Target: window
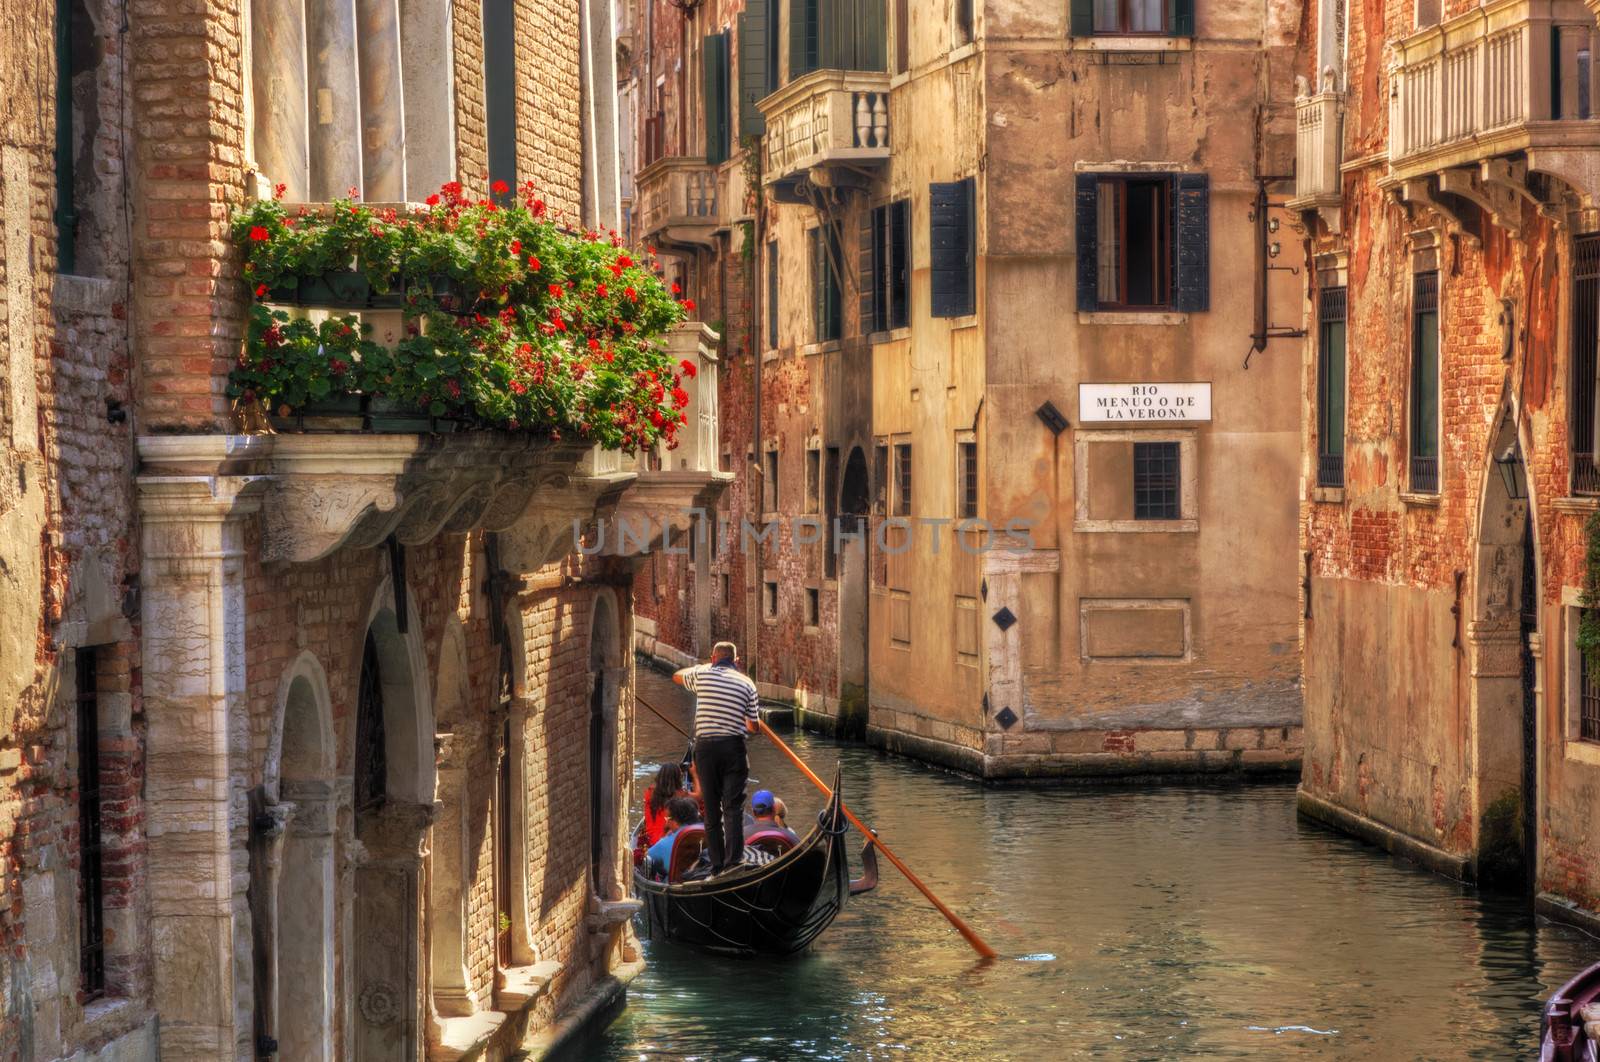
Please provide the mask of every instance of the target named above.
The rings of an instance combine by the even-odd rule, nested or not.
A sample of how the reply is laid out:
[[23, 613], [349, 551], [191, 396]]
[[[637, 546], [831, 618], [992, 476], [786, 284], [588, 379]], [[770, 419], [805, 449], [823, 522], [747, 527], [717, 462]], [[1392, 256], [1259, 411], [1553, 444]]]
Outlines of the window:
[[763, 512], [777, 512], [779, 503], [779, 487], [778, 476], [779, 472], [778, 451], [774, 449], [765, 450], [764, 458], [765, 464], [763, 478]]
[[764, 581], [764, 614], [767, 619], [775, 619], [778, 614], [778, 583], [774, 581]]
[[1420, 29], [1435, 25], [1441, 20], [1441, 0], [1414, 0], [1415, 28]]
[[729, 606], [731, 598], [731, 580], [729, 574], [722, 573], [718, 575], [720, 605], [725, 608]]
[[1099, 34], [1156, 34], [1178, 36], [1194, 36], [1194, 0], [1071, 0], [1071, 33], [1076, 36]]
[[909, 69], [909, 0], [894, 0], [894, 65], [892, 74], [905, 74]]
[[909, 300], [908, 237], [910, 206], [909, 200], [900, 200], [874, 209], [871, 214], [871, 331], [880, 332], [906, 327], [909, 321]]
[[969, 43], [973, 38], [973, 29], [974, 13], [973, 6], [974, 0], [954, 0], [955, 34], [955, 43], [959, 45]]
[[59, 272], [66, 274], [75, 273], [80, 209], [92, 188], [84, 188], [85, 181], [94, 181], [93, 167], [81, 173], [76, 165], [80, 139], [88, 140], [97, 115], [76, 112], [79, 99], [73, 92], [74, 83], [83, 75], [94, 76], [94, 58], [99, 45], [95, 38], [94, 25], [82, 0], [57, 0], [55, 12], [56, 78], [55, 115], [55, 159], [57, 252]]
[[965, 441], [957, 443], [957, 519], [975, 519], [978, 515], [978, 480], [977, 445], [975, 441]]
[[886, 515], [888, 511], [889, 477], [889, 446], [880, 443], [874, 447], [874, 468], [873, 472], [874, 492], [874, 512], [879, 515]]
[[1579, 740], [1600, 742], [1600, 674], [1591, 667], [1585, 654], [1574, 645], [1573, 651], [1577, 653], [1578, 659], [1580, 716], [1579, 721]]
[[[817, 69], [873, 71], [886, 70], [884, 30], [888, 20], [882, 0], [857, 0], [849, 5], [829, 0], [789, 0], [789, 81]], [[775, 13], [778, 0], [769, 0]]]
[[1175, 442], [1134, 443], [1133, 448], [1134, 498], [1134, 519], [1139, 520], [1175, 520], [1181, 518], [1180, 498], [1181, 494], [1179, 444]]
[[760, 100], [778, 88], [778, 15], [777, 0], [747, 0], [744, 11], [737, 18], [739, 76], [739, 136], [762, 136], [765, 132], [765, 122], [757, 104]]
[[1347, 293], [1344, 287], [1323, 289], [1320, 296], [1319, 315], [1317, 385], [1317, 485], [1324, 487], [1344, 487], [1344, 457]]
[[103, 994], [106, 986], [104, 952], [104, 883], [102, 861], [100, 766], [98, 742], [99, 723], [97, 654], [93, 647], [76, 651], [76, 680], [79, 810], [80, 987], [85, 996], [92, 998]]
[[1600, 234], [1578, 238], [1574, 242], [1574, 277], [1571, 363], [1572, 369], [1569, 409], [1569, 435], [1572, 451], [1571, 491], [1576, 495], [1600, 495], [1600, 466], [1597, 462], [1597, 441], [1596, 421], [1600, 411], [1597, 394], [1600, 390], [1600, 314]]
[[818, 588], [812, 587], [806, 587], [806, 625], [812, 627], [820, 627], [820, 593]]
[[1592, 55], [1595, 27], [1592, 20], [1584, 24], [1553, 26], [1551, 73], [1553, 118], [1566, 120], [1584, 120], [1593, 117], [1592, 84]]
[[815, 318], [814, 323], [814, 337], [817, 342], [837, 340], [842, 333], [842, 304], [837, 266], [839, 255], [838, 241], [832, 234], [832, 227], [826, 223], [807, 233], [811, 255]]
[[894, 448], [895, 452], [895, 465], [896, 487], [895, 509], [896, 515], [909, 515], [912, 511], [912, 468], [910, 444], [896, 444]]
[[953, 317], [973, 314], [975, 307], [975, 180], [968, 178], [957, 182], [930, 184], [930, 274], [931, 312], [933, 317]]
[[1198, 312], [1209, 308], [1209, 182], [1206, 174], [1138, 174], [1078, 174], [1076, 203], [1078, 310], [1085, 311], [1129, 309]]
[[779, 338], [778, 318], [779, 306], [778, 246], [776, 239], [767, 242], [766, 255], [767, 345], [769, 349], [777, 349]]
[[517, 79], [515, 45], [515, 0], [483, 0], [485, 107], [490, 182], [503, 181], [514, 189], [517, 183], [516, 146], [516, 117]]
[[706, 162], [710, 165], [717, 165], [729, 158], [731, 141], [730, 41], [728, 31], [705, 36], [702, 47], [703, 105]]
[[820, 477], [820, 451], [815, 448], [807, 449], [806, 458], [805, 487], [805, 511], [809, 514], [819, 513]]
[[1410, 419], [1409, 483], [1412, 491], [1418, 493], [1437, 493], [1439, 486], [1439, 423], [1438, 304], [1438, 273], [1431, 271], [1417, 274], [1414, 279]]

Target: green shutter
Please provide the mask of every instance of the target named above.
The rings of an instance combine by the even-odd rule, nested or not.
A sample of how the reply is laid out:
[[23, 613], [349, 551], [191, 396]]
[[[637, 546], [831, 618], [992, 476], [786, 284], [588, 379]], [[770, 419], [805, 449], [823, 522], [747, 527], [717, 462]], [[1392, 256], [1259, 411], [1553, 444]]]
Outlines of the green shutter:
[[861, 335], [881, 330], [880, 303], [883, 293], [879, 281], [882, 257], [881, 253], [883, 222], [888, 208], [878, 207], [861, 212], [861, 224], [858, 248], [858, 273], [861, 279], [858, 294], [858, 318]]
[[1077, 278], [1077, 309], [1081, 312], [1092, 312], [1098, 309], [1098, 216], [1099, 180], [1096, 175], [1080, 173], [1076, 179], [1075, 209], [1076, 217], [1075, 251]]
[[726, 161], [729, 153], [729, 119], [728, 34], [724, 32], [705, 36], [702, 47], [703, 79], [703, 112], [706, 142], [706, 162], [713, 165]]
[[1209, 309], [1209, 184], [1207, 174], [1184, 174], [1174, 177], [1172, 276], [1174, 289], [1173, 304], [1181, 312], [1201, 312]]
[[856, 57], [857, 65], [854, 69], [877, 72], [887, 71], [887, 13], [884, 0], [857, 0], [857, 11], [856, 28], [857, 34]]
[[938, 182], [930, 184], [930, 278], [931, 314], [935, 317], [963, 316], [974, 312], [975, 241], [974, 178], [954, 182]]
[[1184, 37], [1195, 37], [1194, 0], [1168, 0], [1171, 4], [1171, 23], [1173, 35]]
[[817, 37], [818, 7], [819, 0], [789, 0], [789, 16], [790, 50], [788, 80], [793, 81], [816, 68], [819, 44]]
[[1094, 31], [1094, 0], [1071, 0], [1070, 27], [1071, 36], [1091, 36]]
[[767, 21], [769, 14], [767, 0], [748, 0], [745, 12], [739, 15], [737, 25], [740, 97], [739, 101], [739, 136], [762, 136], [765, 131], [765, 122], [757, 104], [767, 93]]

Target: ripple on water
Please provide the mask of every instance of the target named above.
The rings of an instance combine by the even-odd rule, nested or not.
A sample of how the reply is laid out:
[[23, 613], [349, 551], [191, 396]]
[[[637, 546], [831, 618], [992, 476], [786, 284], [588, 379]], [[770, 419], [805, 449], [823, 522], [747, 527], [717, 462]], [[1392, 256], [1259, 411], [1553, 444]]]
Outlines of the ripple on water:
[[[824, 777], [843, 762], [845, 798], [920, 876], [1011, 961], [979, 965], [963, 942], [886, 863], [878, 891], [855, 899], [809, 953], [787, 962], [719, 960], [647, 943], [648, 968], [630, 988], [628, 1007], [597, 1049], [602, 1059], [873, 1059], [1267, 1057], [1292, 1049], [1293, 1058], [1502, 1059], [1525, 1056], [1537, 1039], [1538, 1001], [1594, 957], [1595, 942], [1563, 927], [1533, 924], [1517, 903], [1495, 900], [1398, 863], [1369, 848], [1297, 820], [1292, 787], [1092, 790], [993, 789], [862, 749], [797, 734], [794, 744]], [[799, 776], [769, 745], [751, 745], [751, 771], [807, 820], [816, 806]], [[637, 746], [646, 756], [680, 757], [683, 740], [647, 715], [637, 722]], [[653, 704], [675, 703], [675, 692], [656, 675], [639, 674]], [[647, 779], [655, 764], [646, 760], [634, 776]]]

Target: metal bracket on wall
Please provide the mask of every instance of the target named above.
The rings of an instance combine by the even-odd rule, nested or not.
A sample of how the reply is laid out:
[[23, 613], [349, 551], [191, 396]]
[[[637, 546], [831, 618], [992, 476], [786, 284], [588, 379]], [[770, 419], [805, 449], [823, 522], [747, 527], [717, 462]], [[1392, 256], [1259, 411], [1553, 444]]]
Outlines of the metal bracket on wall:
[[1457, 569], [1454, 573], [1454, 601], [1451, 607], [1453, 626], [1452, 649], [1459, 649], [1461, 644], [1461, 607], [1465, 572]]
[[1312, 617], [1312, 573], [1314, 554], [1310, 551], [1304, 551], [1303, 556], [1304, 572], [1301, 586], [1303, 597], [1303, 618], [1309, 621]]

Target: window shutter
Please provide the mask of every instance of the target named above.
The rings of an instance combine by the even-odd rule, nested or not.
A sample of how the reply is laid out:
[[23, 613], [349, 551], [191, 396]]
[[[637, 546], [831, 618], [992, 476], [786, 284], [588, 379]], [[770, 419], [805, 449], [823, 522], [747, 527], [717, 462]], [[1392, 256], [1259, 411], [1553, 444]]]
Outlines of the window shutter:
[[1094, 0], [1071, 0], [1070, 31], [1071, 36], [1091, 36], [1094, 31]]
[[728, 161], [728, 34], [710, 34], [701, 44], [701, 68], [706, 76], [704, 86], [706, 90], [701, 102], [706, 120], [706, 163], [713, 166]]
[[962, 181], [930, 184], [930, 281], [933, 317], [953, 317], [973, 313], [972, 270], [972, 179]]
[[[1207, 174], [1176, 174], [1173, 213], [1173, 250], [1174, 308], [1182, 312], [1201, 312], [1209, 309], [1209, 183]], [[1080, 195], [1080, 218], [1083, 207]]]
[[909, 302], [910, 290], [908, 264], [908, 236], [910, 203], [909, 199], [902, 199], [889, 207], [888, 260], [885, 280], [891, 299], [888, 327], [893, 328], [905, 327], [909, 322]]
[[813, 58], [818, 54], [817, 29], [817, 7], [821, 0], [789, 0], [790, 51], [788, 80], [792, 81], [813, 69]]
[[810, 232], [811, 250], [811, 277], [813, 285], [813, 342], [819, 342], [826, 333], [827, 298], [826, 252], [822, 238], [822, 230], [820, 226]]
[[880, 263], [881, 232], [884, 208], [880, 207], [863, 211], [858, 250], [858, 273], [861, 279], [858, 301], [858, 315], [861, 334], [868, 334], [882, 329], [878, 309], [880, 300], [886, 292], [882, 289]]
[[737, 18], [740, 97], [739, 102], [739, 136], [762, 136], [765, 131], [765, 121], [757, 105], [758, 101], [767, 95], [767, 21], [770, 16], [767, 0], [747, 0], [746, 10]]
[[1081, 312], [1092, 312], [1098, 309], [1098, 240], [1097, 236], [1099, 181], [1095, 174], [1078, 174], [1076, 182], [1076, 242], [1077, 276], [1077, 309]]
[[1174, 36], [1187, 37], [1195, 37], [1194, 18], [1194, 0], [1169, 0], [1171, 32]]
[[766, 277], [767, 299], [767, 330], [768, 348], [774, 350], [778, 347], [779, 329], [778, 313], [779, 309], [778, 264], [778, 245], [774, 239], [767, 243], [767, 273]]
[[880, 72], [887, 70], [887, 14], [884, 0], [856, 0], [854, 23], [856, 36], [855, 55], [855, 65], [851, 69]]

